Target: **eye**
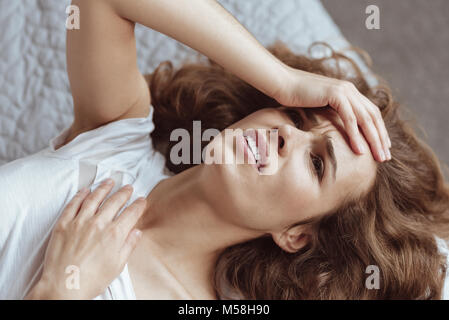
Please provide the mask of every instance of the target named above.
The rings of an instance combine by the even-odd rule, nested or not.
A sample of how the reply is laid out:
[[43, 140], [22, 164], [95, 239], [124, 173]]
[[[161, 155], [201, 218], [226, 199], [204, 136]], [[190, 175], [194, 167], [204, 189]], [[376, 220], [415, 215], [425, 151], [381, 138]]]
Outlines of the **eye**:
[[285, 113], [294, 124], [296, 128], [301, 129], [304, 127], [304, 121], [300, 113], [296, 110], [292, 108], [285, 108], [284, 110], [283, 108], [284, 115]]
[[322, 158], [318, 156], [311, 153], [310, 154], [311, 162], [315, 173], [319, 180], [320, 181], [322, 180], [324, 173], [324, 162]]

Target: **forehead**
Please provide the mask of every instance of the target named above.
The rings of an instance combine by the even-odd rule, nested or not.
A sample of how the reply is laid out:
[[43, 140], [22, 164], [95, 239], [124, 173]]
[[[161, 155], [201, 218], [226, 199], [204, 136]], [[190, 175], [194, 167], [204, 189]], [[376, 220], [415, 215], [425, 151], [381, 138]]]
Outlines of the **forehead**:
[[[306, 120], [309, 126], [309, 130], [317, 134], [326, 134], [331, 137], [334, 147], [338, 168], [336, 175], [336, 180], [334, 184], [326, 185], [332, 189], [337, 189], [333, 192], [333, 197], [339, 198], [346, 197], [357, 197], [367, 192], [371, 187], [374, 182], [377, 168], [377, 163], [374, 159], [371, 152], [368, 151], [361, 155], [354, 153], [349, 143], [349, 138], [345, 131], [343, 122], [336, 112], [328, 108], [311, 111], [311, 109], [305, 110]], [[368, 143], [364, 139], [365, 150], [370, 150]]]

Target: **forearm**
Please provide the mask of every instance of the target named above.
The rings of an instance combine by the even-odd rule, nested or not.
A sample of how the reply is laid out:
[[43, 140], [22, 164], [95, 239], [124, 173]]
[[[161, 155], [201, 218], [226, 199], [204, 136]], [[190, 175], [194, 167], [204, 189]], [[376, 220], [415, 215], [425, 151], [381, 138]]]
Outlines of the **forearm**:
[[285, 71], [285, 65], [275, 57], [267, 50], [228, 12], [218, 3], [214, 0], [109, 0], [118, 14], [127, 19], [142, 24], [177, 40], [202, 53], [251, 85], [268, 95], [274, 96], [280, 85]]

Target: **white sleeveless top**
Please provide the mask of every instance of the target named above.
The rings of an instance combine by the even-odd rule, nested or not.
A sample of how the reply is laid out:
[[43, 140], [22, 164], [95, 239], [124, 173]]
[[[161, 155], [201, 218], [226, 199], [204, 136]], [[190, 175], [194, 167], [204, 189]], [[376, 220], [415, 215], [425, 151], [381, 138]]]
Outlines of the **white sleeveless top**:
[[[50, 141], [50, 146], [38, 153], [12, 162], [0, 167], [0, 299], [22, 299], [35, 284], [41, 275], [44, 256], [53, 227], [65, 206], [80, 189], [86, 186], [94, 189], [104, 180], [110, 177], [115, 180], [114, 191], [127, 184], [131, 184], [134, 189], [132, 197], [127, 205], [139, 197], [146, 197], [158, 182], [168, 177], [165, 171], [164, 157], [153, 149], [150, 134], [155, 128], [152, 121], [153, 107], [151, 107], [148, 117], [120, 120], [81, 134], [65, 146], [57, 149], [65, 140], [69, 132], [68, 128]], [[95, 299], [136, 299], [129, 275], [127, 265], [124, 270], [109, 286], [105, 292]]]

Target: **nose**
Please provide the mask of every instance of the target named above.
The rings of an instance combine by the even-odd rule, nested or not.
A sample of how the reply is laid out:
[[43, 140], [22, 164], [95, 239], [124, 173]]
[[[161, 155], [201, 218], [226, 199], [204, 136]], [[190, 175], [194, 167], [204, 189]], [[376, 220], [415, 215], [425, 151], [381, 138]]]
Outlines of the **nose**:
[[284, 124], [278, 128], [278, 152], [281, 157], [287, 157], [290, 152], [297, 146], [300, 144], [306, 144], [309, 138], [309, 133], [296, 128], [289, 124]]

